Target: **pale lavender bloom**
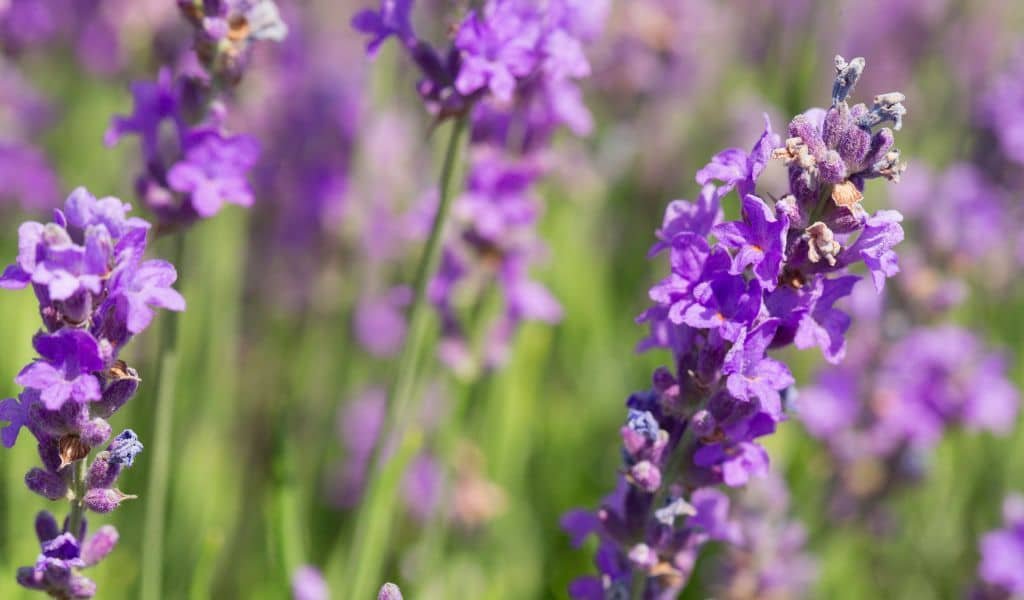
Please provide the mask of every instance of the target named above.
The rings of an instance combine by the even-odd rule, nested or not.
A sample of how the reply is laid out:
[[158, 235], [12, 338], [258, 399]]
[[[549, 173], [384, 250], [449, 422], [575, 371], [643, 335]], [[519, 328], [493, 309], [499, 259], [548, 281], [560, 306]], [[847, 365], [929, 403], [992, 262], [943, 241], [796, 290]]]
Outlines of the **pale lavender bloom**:
[[379, 591], [377, 600], [403, 600], [402, 593], [397, 585], [389, 582], [384, 584]]
[[355, 308], [354, 321], [355, 335], [361, 346], [372, 355], [378, 357], [390, 357], [396, 355], [404, 341], [407, 327], [404, 310], [411, 300], [411, 290], [404, 286], [399, 286], [378, 297], [369, 295], [361, 299]]
[[1024, 497], [1018, 494], [1012, 494], [1005, 499], [1003, 507], [1004, 528], [985, 534], [980, 543], [981, 559], [978, 568], [979, 577], [984, 583], [994, 587], [984, 598], [1006, 598], [1024, 593]]
[[223, 134], [215, 128], [193, 129], [183, 140], [183, 159], [171, 167], [167, 175], [170, 189], [189, 195], [192, 207], [201, 218], [208, 218], [218, 213], [224, 203], [229, 203], [247, 207], [253, 204], [253, 194], [247, 179], [248, 173], [257, 162], [260, 151], [258, 142], [253, 137], [244, 134], [229, 136]]
[[789, 496], [785, 482], [779, 474], [773, 471], [768, 476], [753, 482], [739, 493], [737, 501], [732, 504], [732, 517], [737, 530], [737, 539], [726, 548], [714, 569], [711, 588], [715, 590], [715, 597], [724, 600], [739, 600], [753, 598], [807, 598], [817, 570], [816, 562], [806, 552], [807, 534], [802, 524], [789, 518]]
[[296, 570], [292, 577], [291, 587], [293, 600], [329, 600], [330, 596], [329, 589], [326, 581], [320, 571], [315, 567], [308, 565], [303, 565]]

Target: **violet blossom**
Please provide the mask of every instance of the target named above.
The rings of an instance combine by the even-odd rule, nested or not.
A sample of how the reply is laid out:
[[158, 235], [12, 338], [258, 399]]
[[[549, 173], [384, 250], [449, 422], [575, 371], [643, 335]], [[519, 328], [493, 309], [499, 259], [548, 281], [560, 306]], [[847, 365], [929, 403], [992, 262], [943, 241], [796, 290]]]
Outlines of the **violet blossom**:
[[[599, 30], [603, 11], [567, 0], [559, 0], [543, 7], [521, 0], [492, 0], [469, 12], [458, 26], [452, 46], [440, 52], [418, 37], [411, 25], [412, 2], [382, 1], [378, 10], [367, 9], [354, 16], [353, 27], [371, 37], [367, 51], [372, 55], [383, 41], [394, 36], [424, 76], [417, 87], [429, 111], [439, 119], [467, 115], [470, 121], [470, 167], [465, 192], [453, 201], [454, 228], [445, 241], [441, 266], [431, 282], [427, 295], [442, 317], [441, 359], [462, 376], [473, 376], [482, 369], [500, 367], [507, 359], [509, 346], [520, 324], [531, 319], [551, 323], [561, 320], [561, 307], [545, 287], [530, 276], [531, 267], [545, 257], [545, 248], [534, 233], [542, 208], [532, 189], [545, 172], [543, 153], [555, 132], [564, 125], [580, 136], [590, 132], [592, 121], [575, 83], [591, 72], [582, 48]], [[489, 326], [478, 345], [470, 343], [464, 316], [486, 300], [481, 292], [497, 283], [503, 306], [502, 314]]]
[[[19, 229], [19, 258], [0, 275], [0, 288], [19, 289], [31, 285], [38, 300], [44, 328], [32, 340], [39, 357], [20, 371], [15, 381], [24, 388], [17, 398], [0, 401], [0, 419], [7, 422], [0, 436], [5, 447], [13, 447], [23, 426], [35, 437], [43, 466], [31, 469], [24, 478], [29, 489], [49, 499], [71, 501], [71, 514], [61, 530], [49, 513], [39, 513], [37, 530], [43, 550], [35, 566], [18, 569], [18, 582], [25, 587], [44, 591], [55, 597], [91, 598], [95, 593], [95, 584], [79, 572], [106, 557], [118, 539], [112, 526], [103, 526], [88, 540], [83, 512], [108, 513], [130, 497], [115, 486], [121, 472], [132, 465], [144, 447], [134, 432], [126, 429], [112, 439], [108, 419], [136, 393], [140, 380], [137, 372], [117, 357], [126, 343], [150, 324], [154, 308], [184, 311], [186, 301], [171, 286], [177, 277], [173, 266], [162, 260], [143, 260], [149, 223], [127, 214], [130, 207], [113, 198], [97, 199], [80, 187], [70, 195], [63, 210], [55, 210], [52, 223], [25, 222]], [[90, 464], [88, 456], [98, 448]]]
[[[250, 206], [255, 200], [247, 177], [259, 159], [259, 144], [254, 137], [244, 134], [230, 134], [225, 127], [227, 109], [223, 102], [224, 93], [241, 80], [253, 50], [253, 41], [282, 41], [287, 31], [272, 0], [218, 0], [214, 2], [179, 1], [179, 8], [194, 30], [193, 49], [202, 67], [183, 69], [175, 76], [169, 67], [162, 68], [155, 82], [136, 82], [131, 85], [135, 107], [131, 115], [114, 117], [104, 139], [109, 147], [126, 135], [137, 135], [141, 140], [144, 168], [136, 182], [136, 191], [145, 204], [158, 216], [160, 231], [181, 227], [218, 213], [224, 204]], [[165, 135], [165, 124], [170, 125], [170, 136]]]
[[[850, 267], [863, 262], [878, 288], [898, 270], [893, 246], [903, 239], [896, 211], [867, 212], [860, 204], [865, 179], [876, 177], [897, 180], [902, 168], [891, 129], [879, 126], [888, 120], [898, 129], [905, 113], [900, 93], [876, 95], [871, 109], [862, 104], [849, 106], [846, 100], [863, 69], [864, 60], [837, 58], [831, 108], [812, 110], [793, 119], [784, 145], [774, 140], [770, 125], [746, 158], [734, 151], [713, 158], [713, 165], [736, 164], [736, 169], [705, 168], [697, 178], [703, 186], [719, 180], [727, 193], [734, 187], [744, 208], [740, 221], [722, 224], [718, 202], [730, 195], [702, 194], [707, 207], [683, 209], [675, 202], [659, 234], [655, 254], [669, 249], [671, 274], [649, 292], [654, 304], [638, 319], [652, 328], [643, 348], [660, 347], [672, 350], [674, 371], [662, 368], [655, 372], [650, 390], [633, 394], [626, 402], [631, 415], [622, 431], [624, 466], [617, 489], [596, 512], [573, 512], [565, 524], [577, 541], [591, 531], [602, 541], [595, 561], [601, 575], [577, 580], [570, 588], [572, 597], [597, 599], [629, 593], [641, 583], [645, 597], [675, 597], [685, 586], [702, 545], [710, 539], [739, 542], [704, 534], [697, 500], [716, 491], [718, 484], [736, 488], [768, 472], [768, 454], [756, 440], [772, 433], [787, 417], [791, 394], [783, 393], [795, 382], [786, 364], [765, 355], [770, 347], [822, 345], [825, 356], [838, 361], [842, 344], [814, 335], [796, 336], [796, 329], [807, 318], [831, 322], [832, 335], [842, 339], [849, 322], [833, 311], [832, 302], [850, 292]], [[789, 189], [771, 196], [759, 196], [757, 180], [767, 156], [784, 160], [789, 172]], [[824, 311], [814, 312], [826, 286], [830, 288]], [[725, 239], [708, 240], [715, 231], [726, 232]], [[781, 198], [771, 207], [763, 197]], [[633, 467], [645, 464], [638, 477]]]
[[970, 600], [1008, 600], [1024, 594], [1024, 497], [1018, 494], [1011, 494], [1004, 500], [1003, 509], [1004, 528], [984, 534], [980, 542], [981, 561], [978, 566], [979, 583], [971, 590]]

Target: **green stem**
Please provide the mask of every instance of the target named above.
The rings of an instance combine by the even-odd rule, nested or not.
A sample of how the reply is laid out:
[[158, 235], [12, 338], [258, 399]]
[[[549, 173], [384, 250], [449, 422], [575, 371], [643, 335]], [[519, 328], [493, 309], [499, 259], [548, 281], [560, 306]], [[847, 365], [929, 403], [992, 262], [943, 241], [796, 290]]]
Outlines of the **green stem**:
[[68, 520], [68, 531], [77, 538], [84, 515], [84, 504], [85, 482], [87, 471], [87, 459], [82, 459], [75, 462], [73, 466], [72, 477], [72, 489], [75, 497], [70, 500], [70, 508]]
[[[155, 378], [157, 390], [152, 438], [152, 462], [147, 489], [147, 508], [145, 516], [143, 535], [144, 547], [141, 569], [140, 598], [144, 600], [160, 600], [162, 589], [162, 573], [168, 484], [170, 473], [170, 455], [173, 436], [173, 404], [177, 377], [178, 355], [178, 325], [177, 313], [169, 313], [162, 316], [163, 320], [158, 358], [159, 362]], [[179, 232], [173, 236], [172, 264], [181, 271], [184, 253], [184, 235]]]
[[381, 581], [380, 577], [393, 521], [393, 511], [401, 476], [423, 444], [423, 431], [411, 422], [414, 412], [410, 408], [417, 382], [417, 371], [425, 350], [429, 321], [426, 293], [430, 277], [436, 270], [441, 258], [441, 240], [452, 198], [451, 182], [461, 137], [467, 121], [465, 115], [455, 120], [447, 146], [439, 184], [439, 204], [427, 243], [419, 264], [414, 282], [414, 298], [410, 308], [408, 335], [398, 363], [399, 367], [388, 411], [388, 426], [379, 440], [398, 439], [398, 450], [390, 457], [380, 453], [383, 443], [379, 443], [369, 471], [370, 479], [356, 521], [356, 528], [348, 562], [346, 585], [350, 598], [369, 598]]

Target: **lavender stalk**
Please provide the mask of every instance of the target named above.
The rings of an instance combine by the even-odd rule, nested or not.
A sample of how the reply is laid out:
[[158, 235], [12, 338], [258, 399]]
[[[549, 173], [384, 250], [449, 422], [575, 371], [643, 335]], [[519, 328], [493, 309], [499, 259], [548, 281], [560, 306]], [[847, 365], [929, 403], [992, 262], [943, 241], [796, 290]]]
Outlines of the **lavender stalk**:
[[[756, 439], [770, 434], [787, 418], [794, 378], [786, 364], [767, 355], [768, 349], [793, 345], [799, 348], [819, 347], [829, 362], [842, 360], [850, 317], [833, 306], [861, 278], [848, 268], [863, 263], [879, 292], [899, 268], [893, 247], [903, 239], [900, 213], [886, 209], [871, 215], [860, 205], [867, 178], [898, 180], [903, 168], [891, 129], [878, 126], [887, 121], [899, 130], [905, 111], [900, 93], [879, 94], [870, 107], [846, 103], [866, 63], [861, 57], [848, 62], [838, 55], [830, 109], [813, 109], [792, 119], [784, 145], [766, 122], [765, 131], [750, 153], [731, 148], [716, 155], [695, 177], [702, 188], [698, 202], [677, 201], [670, 204], [651, 255], [669, 250], [670, 274], [648, 292], [654, 305], [638, 319], [651, 325], [651, 335], [640, 346], [671, 349], [674, 369], [660, 368], [653, 375], [651, 389], [629, 396], [627, 421], [621, 430], [623, 462], [617, 488], [597, 511], [572, 511], [562, 522], [577, 544], [593, 532], [602, 540], [595, 560], [601, 575], [579, 578], [569, 590], [573, 598], [674, 598], [685, 588], [701, 547], [710, 540], [730, 541], [729, 499], [717, 486], [740, 487], [768, 472], [769, 456]], [[774, 196], [758, 193], [757, 181], [772, 158], [781, 159], [788, 168], [788, 190]], [[723, 223], [720, 202], [734, 190], [738, 191], [742, 219]], [[771, 205], [761, 196], [779, 198]]]
[[24, 480], [30, 489], [51, 500], [68, 499], [70, 512], [61, 529], [50, 512], [41, 512], [36, 519], [36, 531], [43, 550], [35, 565], [18, 569], [17, 580], [24, 587], [43, 591], [56, 598], [91, 598], [97, 586], [80, 572], [107, 556], [117, 542], [118, 535], [112, 526], [101, 527], [88, 539], [85, 512], [108, 513], [132, 496], [114, 487], [122, 470], [131, 466], [143, 447], [133, 430], [125, 429], [89, 460], [93, 450], [102, 447], [110, 437], [111, 427], [107, 420], [135, 395], [141, 382], [137, 372], [117, 357], [129, 340], [150, 326], [156, 308], [184, 311], [185, 299], [171, 287], [178, 276], [172, 264], [159, 260], [143, 260], [149, 223], [127, 214], [130, 207], [111, 197], [97, 199], [80, 187], [67, 200], [63, 210], [55, 210], [52, 223], [25, 222], [19, 229], [19, 254], [17, 262], [7, 267], [0, 278], [0, 288], [21, 289], [31, 284], [39, 302], [44, 328], [32, 340], [39, 357], [23, 369], [14, 380], [25, 388], [18, 398], [0, 401], [0, 419], [10, 424], [1, 431], [4, 445], [12, 448], [23, 425], [36, 437], [44, 467], [31, 469]]

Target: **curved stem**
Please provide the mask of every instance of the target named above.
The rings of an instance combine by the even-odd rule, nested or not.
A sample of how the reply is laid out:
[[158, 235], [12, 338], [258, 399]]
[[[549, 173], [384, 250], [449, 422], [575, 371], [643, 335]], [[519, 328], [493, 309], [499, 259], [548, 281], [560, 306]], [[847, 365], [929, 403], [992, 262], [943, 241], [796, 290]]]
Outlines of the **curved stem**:
[[[393, 510], [402, 475], [423, 444], [423, 430], [409, 422], [415, 411], [410, 410], [418, 379], [417, 372], [424, 353], [428, 330], [427, 286], [440, 261], [442, 236], [452, 198], [451, 181], [461, 136], [466, 124], [466, 116], [455, 120], [447, 146], [439, 184], [439, 204], [425, 249], [418, 266], [414, 283], [414, 298], [410, 308], [408, 335], [398, 363], [398, 370], [388, 409], [388, 425], [379, 439], [369, 472], [370, 479], [355, 522], [356, 528], [348, 559], [346, 586], [352, 598], [369, 598], [378, 585], [393, 521]], [[381, 449], [389, 439], [398, 441], [397, 451], [391, 456], [382, 454]]]
[[[152, 466], [147, 487], [147, 506], [143, 531], [144, 549], [141, 568], [140, 599], [145, 600], [160, 600], [162, 588], [162, 572], [168, 483], [170, 472], [170, 457], [173, 428], [173, 403], [177, 375], [178, 313], [163, 314], [163, 318], [156, 381], [155, 413], [152, 433], [153, 441]], [[184, 250], [184, 235], [180, 232], [174, 235], [172, 262], [180, 272]]]

